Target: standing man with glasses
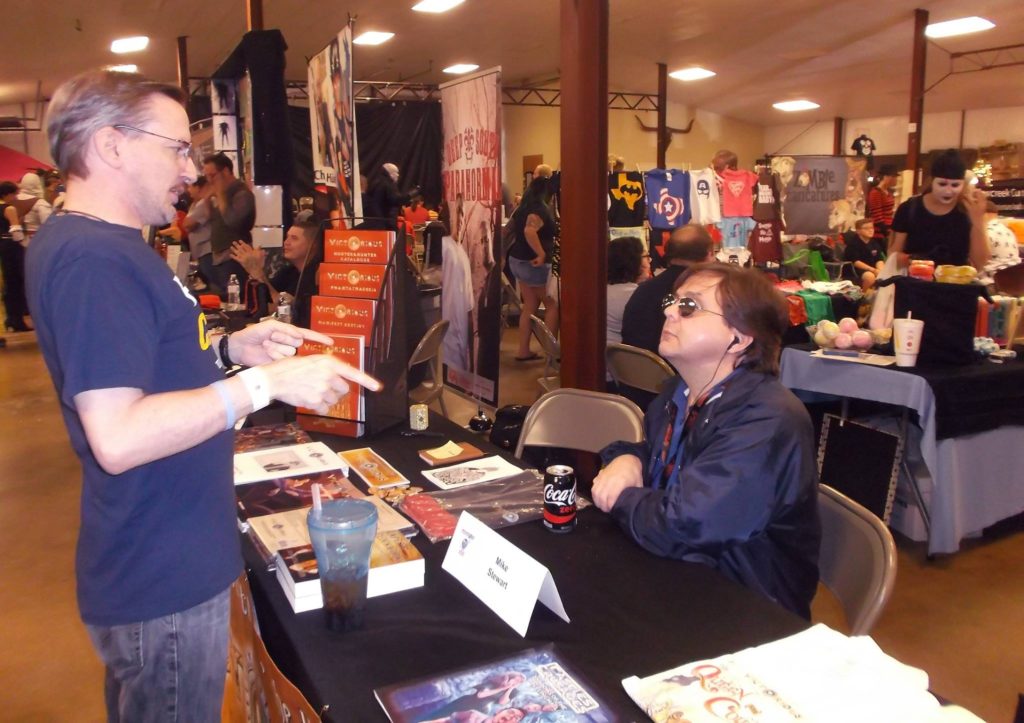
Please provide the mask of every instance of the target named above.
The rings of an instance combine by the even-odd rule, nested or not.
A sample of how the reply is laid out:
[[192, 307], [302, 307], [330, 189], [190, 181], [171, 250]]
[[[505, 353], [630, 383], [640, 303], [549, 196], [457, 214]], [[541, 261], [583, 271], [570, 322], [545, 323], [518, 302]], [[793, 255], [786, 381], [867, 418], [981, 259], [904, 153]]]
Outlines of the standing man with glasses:
[[593, 482], [594, 504], [614, 517], [633, 540], [657, 555], [706, 564], [807, 619], [818, 580], [817, 558], [820, 535], [813, 430], [806, 408], [777, 379], [781, 340], [788, 316], [782, 296], [757, 272], [721, 264], [698, 264], [684, 271], [663, 303], [664, 322], [659, 351], [681, 374], [647, 408], [644, 443], [616, 442], [601, 451], [604, 467]]
[[[27, 253], [28, 291], [40, 346], [55, 386], [72, 445], [82, 465], [81, 523], [76, 556], [77, 599], [86, 628], [106, 668], [106, 703], [110, 721], [219, 721], [227, 658], [229, 587], [242, 571], [233, 486], [233, 428], [236, 420], [275, 399], [324, 411], [348, 392], [352, 382], [377, 391], [380, 383], [328, 355], [295, 356], [304, 339], [329, 344], [330, 338], [271, 320], [225, 337], [210, 334], [197, 302], [141, 237], [143, 225], [163, 225], [173, 219], [179, 194], [196, 176], [188, 141], [189, 129], [181, 89], [123, 73], [96, 70], [68, 80], [54, 94], [45, 119], [51, 153], [67, 180], [66, 205], [40, 228]], [[226, 380], [223, 368], [235, 364], [251, 367]]]

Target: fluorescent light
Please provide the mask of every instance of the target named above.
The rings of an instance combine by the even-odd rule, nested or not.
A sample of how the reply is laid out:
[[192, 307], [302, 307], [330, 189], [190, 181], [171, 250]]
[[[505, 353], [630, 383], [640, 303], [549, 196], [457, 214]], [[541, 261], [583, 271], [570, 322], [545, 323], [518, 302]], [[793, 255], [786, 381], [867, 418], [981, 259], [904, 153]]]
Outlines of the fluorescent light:
[[466, 64], [455, 64], [443, 69], [443, 73], [454, 74], [462, 74], [474, 71], [478, 69], [480, 65], [472, 64]]
[[353, 44], [366, 45], [379, 45], [389, 40], [394, 37], [394, 33], [373, 31], [368, 31], [363, 33], [353, 40]]
[[433, 13], [440, 13], [445, 12], [463, 3], [465, 0], [423, 0], [412, 7], [414, 11]]
[[820, 105], [811, 101], [802, 99], [800, 100], [796, 100], [774, 103], [773, 107], [782, 111], [791, 112], [818, 109]]
[[111, 44], [111, 52], [121, 54], [141, 51], [147, 48], [149, 41], [148, 36], [133, 36], [114, 40]]
[[106, 70], [114, 72], [129, 73], [138, 73], [138, 66], [135, 64], [123, 64], [121, 65], [111, 65], [106, 67]]
[[942, 38], [955, 36], [987, 30], [995, 27], [994, 23], [981, 17], [971, 16], [942, 22], [929, 24], [925, 30], [926, 37], [935, 38]]
[[670, 77], [683, 81], [694, 81], [709, 78], [715, 76], [716, 72], [699, 67], [690, 67], [668, 73]]

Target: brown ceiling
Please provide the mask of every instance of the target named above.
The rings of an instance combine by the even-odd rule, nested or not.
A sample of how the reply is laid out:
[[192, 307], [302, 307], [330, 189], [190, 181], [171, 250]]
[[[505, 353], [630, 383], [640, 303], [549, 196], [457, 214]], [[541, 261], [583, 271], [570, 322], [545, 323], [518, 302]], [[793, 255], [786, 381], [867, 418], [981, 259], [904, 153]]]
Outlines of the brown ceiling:
[[[934, 22], [976, 13], [997, 23], [996, 29], [929, 45], [929, 85], [949, 71], [949, 54], [1024, 42], [1024, 2], [1013, 0], [940, 1], [892, 0], [872, 3], [848, 0], [689, 0], [613, 0], [610, 4], [609, 89], [653, 93], [656, 88], [655, 62], [664, 61], [672, 69], [698, 63], [719, 73], [715, 78], [694, 83], [670, 82], [669, 99], [764, 125], [817, 119], [907, 114], [908, 105], [913, 8], [923, 5]], [[401, 80], [435, 83], [446, 79], [440, 69], [455, 62], [474, 62], [485, 68], [501, 64], [508, 86], [559, 77], [558, 0], [470, 0], [447, 14], [427, 15], [410, 11], [414, 0], [264, 0], [264, 27], [281, 29], [289, 45], [287, 78], [304, 80], [306, 58], [319, 51], [353, 14], [357, 30], [391, 30], [397, 37], [380, 47], [356, 47], [354, 63], [356, 80]], [[41, 10], [6, 15], [10, 24], [0, 30], [0, 46], [6, 50], [0, 77], [0, 104], [33, 100], [38, 80], [46, 97], [62, 79], [79, 69], [117, 62], [137, 62], [145, 75], [175, 80], [176, 36], [188, 35], [189, 71], [192, 76], [208, 76], [232, 50], [245, 30], [245, 0], [65, 0]], [[1024, 105], [1024, 65], [948, 77], [926, 95], [926, 112]], [[153, 38], [148, 50], [134, 56], [112, 56], [108, 45], [115, 36], [145, 34]], [[813, 113], [785, 114], [771, 109], [772, 101], [807, 96], [823, 106]], [[1011, 57], [1024, 61], [1024, 50]]]

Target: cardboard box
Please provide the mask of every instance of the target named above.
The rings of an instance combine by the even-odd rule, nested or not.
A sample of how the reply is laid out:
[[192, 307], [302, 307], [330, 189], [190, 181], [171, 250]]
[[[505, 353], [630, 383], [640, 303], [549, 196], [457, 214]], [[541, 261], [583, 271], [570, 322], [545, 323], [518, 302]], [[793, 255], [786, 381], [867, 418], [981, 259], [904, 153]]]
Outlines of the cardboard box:
[[[363, 370], [365, 347], [363, 337], [347, 335], [330, 335], [333, 344], [329, 347], [316, 342], [306, 341], [298, 350], [298, 355], [332, 354], [353, 367]], [[345, 420], [365, 421], [365, 411], [362, 388], [352, 383], [350, 392], [343, 397], [323, 415], [311, 409], [298, 407], [296, 412]]]
[[395, 232], [382, 230], [360, 230], [330, 229], [325, 232], [324, 249], [324, 263], [387, 264], [395, 244]]
[[349, 297], [376, 300], [379, 296], [386, 274], [386, 266], [375, 264], [356, 264], [322, 263], [319, 268], [319, 291], [322, 296]]
[[311, 298], [311, 329], [330, 335], [346, 335], [363, 336], [364, 343], [371, 338], [376, 304], [374, 300], [364, 299], [328, 297], [316, 295]]

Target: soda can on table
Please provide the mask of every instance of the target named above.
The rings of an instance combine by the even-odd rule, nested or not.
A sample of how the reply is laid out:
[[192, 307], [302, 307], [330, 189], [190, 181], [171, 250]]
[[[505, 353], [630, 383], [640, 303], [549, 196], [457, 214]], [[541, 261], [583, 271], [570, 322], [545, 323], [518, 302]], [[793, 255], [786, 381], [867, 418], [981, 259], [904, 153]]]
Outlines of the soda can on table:
[[577, 507], [576, 500], [576, 476], [572, 467], [564, 465], [553, 465], [546, 468], [544, 480], [544, 502], [543, 523], [551, 532], [562, 533], [570, 532], [575, 528]]

